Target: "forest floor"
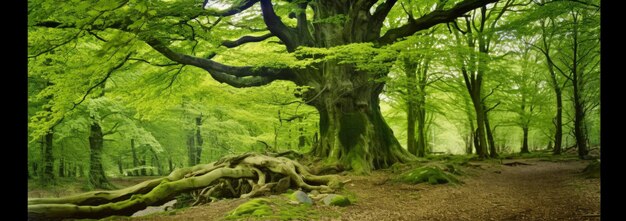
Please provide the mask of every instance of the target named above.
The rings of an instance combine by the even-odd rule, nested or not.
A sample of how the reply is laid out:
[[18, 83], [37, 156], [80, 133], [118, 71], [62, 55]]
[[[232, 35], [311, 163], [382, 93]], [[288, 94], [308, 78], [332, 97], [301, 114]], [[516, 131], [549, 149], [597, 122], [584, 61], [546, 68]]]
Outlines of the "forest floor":
[[[433, 185], [422, 183], [414, 185], [394, 182], [393, 178], [398, 175], [390, 170], [378, 170], [368, 176], [344, 175], [341, 180], [352, 179], [341, 193], [354, 196], [357, 200], [352, 205], [345, 207], [314, 205], [310, 208], [319, 220], [600, 220], [600, 178], [584, 178], [580, 172], [591, 162], [574, 159], [561, 160], [529, 159], [506, 159], [502, 161], [473, 161], [460, 168], [464, 175], [458, 177], [464, 184], [453, 184]], [[166, 220], [222, 220], [229, 212], [248, 199], [227, 199], [204, 205], [131, 218], [123, 217], [112, 217], [105, 220], [159, 221]], [[509, 166], [503, 164], [517, 162], [524, 164]], [[33, 193], [29, 192], [29, 196], [37, 196]]]

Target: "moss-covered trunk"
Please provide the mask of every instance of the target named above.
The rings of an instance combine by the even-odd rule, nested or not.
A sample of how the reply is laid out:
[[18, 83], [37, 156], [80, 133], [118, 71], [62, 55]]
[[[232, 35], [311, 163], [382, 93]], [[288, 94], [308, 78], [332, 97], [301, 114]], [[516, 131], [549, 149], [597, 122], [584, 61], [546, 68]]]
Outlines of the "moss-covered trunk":
[[359, 72], [349, 65], [340, 65], [328, 63], [322, 67], [325, 83], [324, 89], [319, 92], [311, 103], [320, 112], [320, 140], [312, 150], [312, 154], [326, 159], [330, 163], [339, 163], [346, 169], [351, 169], [358, 173], [367, 173], [373, 169], [386, 168], [396, 162], [406, 162], [415, 158], [404, 149], [403, 149], [384, 119], [381, 113], [379, 103], [379, 95], [382, 91], [383, 83], [371, 81], [369, 74]]
[[90, 127], [89, 146], [90, 144], [90, 168], [88, 176], [89, 183], [93, 188], [110, 189], [114, 187], [108, 180], [105, 175], [102, 163], [103, 136], [102, 128], [97, 122], [93, 122]]

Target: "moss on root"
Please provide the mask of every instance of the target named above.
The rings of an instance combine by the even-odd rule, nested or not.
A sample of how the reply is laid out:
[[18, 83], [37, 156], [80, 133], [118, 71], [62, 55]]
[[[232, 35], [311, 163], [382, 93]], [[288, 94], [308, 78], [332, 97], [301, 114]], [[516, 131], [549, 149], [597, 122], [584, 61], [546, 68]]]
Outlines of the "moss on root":
[[423, 166], [425, 167], [420, 167], [413, 169], [401, 174], [395, 179], [396, 181], [411, 184], [415, 184], [419, 183], [426, 182], [433, 185], [436, 184], [455, 183], [459, 183], [460, 181], [452, 175], [448, 174], [442, 170], [436, 167], [428, 166]]

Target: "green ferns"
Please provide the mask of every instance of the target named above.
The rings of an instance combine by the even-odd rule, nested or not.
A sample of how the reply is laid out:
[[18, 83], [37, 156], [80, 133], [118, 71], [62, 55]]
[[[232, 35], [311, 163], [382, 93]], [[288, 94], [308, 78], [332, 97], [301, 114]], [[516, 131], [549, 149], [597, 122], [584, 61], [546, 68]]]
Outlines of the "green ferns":
[[404, 183], [415, 184], [426, 182], [433, 185], [437, 184], [454, 183], [459, 183], [460, 181], [452, 175], [449, 174], [436, 167], [426, 166], [422, 166], [424, 167], [419, 167], [408, 171], [399, 175], [396, 179], [396, 181]]

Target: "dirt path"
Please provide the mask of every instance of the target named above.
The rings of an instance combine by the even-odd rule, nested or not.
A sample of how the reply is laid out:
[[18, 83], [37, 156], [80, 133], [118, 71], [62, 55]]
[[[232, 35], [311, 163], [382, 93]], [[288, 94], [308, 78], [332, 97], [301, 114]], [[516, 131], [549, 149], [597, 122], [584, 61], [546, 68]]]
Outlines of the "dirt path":
[[[376, 185], [377, 180], [358, 179], [348, 188], [358, 195], [359, 202], [343, 213], [342, 218], [353, 220], [587, 220], [583, 215], [594, 214], [600, 214], [600, 190], [599, 179], [584, 179], [578, 174], [589, 162], [574, 161], [568, 162], [549, 162], [533, 160], [525, 160], [532, 165], [508, 166], [481, 163], [482, 169], [468, 169], [468, 175], [461, 179], [466, 183], [458, 186], [446, 185], [433, 186], [426, 184], [412, 185], [396, 184], [388, 182], [384, 185]], [[385, 173], [377, 173], [378, 179], [383, 179], [389, 176]], [[599, 220], [599, 218], [590, 218], [590, 220]]]
[[[329, 212], [341, 213], [340, 217], [322, 217], [322, 220], [599, 220], [599, 217], [585, 217], [585, 215], [600, 214], [600, 179], [583, 179], [579, 173], [589, 162], [587, 161], [551, 162], [532, 160], [515, 160], [531, 164], [511, 167], [497, 164], [477, 163], [481, 168], [465, 168], [466, 175], [459, 178], [464, 181], [464, 185], [430, 185], [426, 184], [410, 185], [385, 181], [395, 174], [379, 170], [370, 176], [346, 176], [353, 181], [347, 185], [347, 191], [354, 193], [358, 201], [353, 205], [346, 207], [313, 206], [322, 214]], [[220, 220], [226, 213], [245, 201], [241, 199], [221, 201], [204, 206], [189, 208], [171, 215], [163, 215], [131, 218], [133, 220]]]

